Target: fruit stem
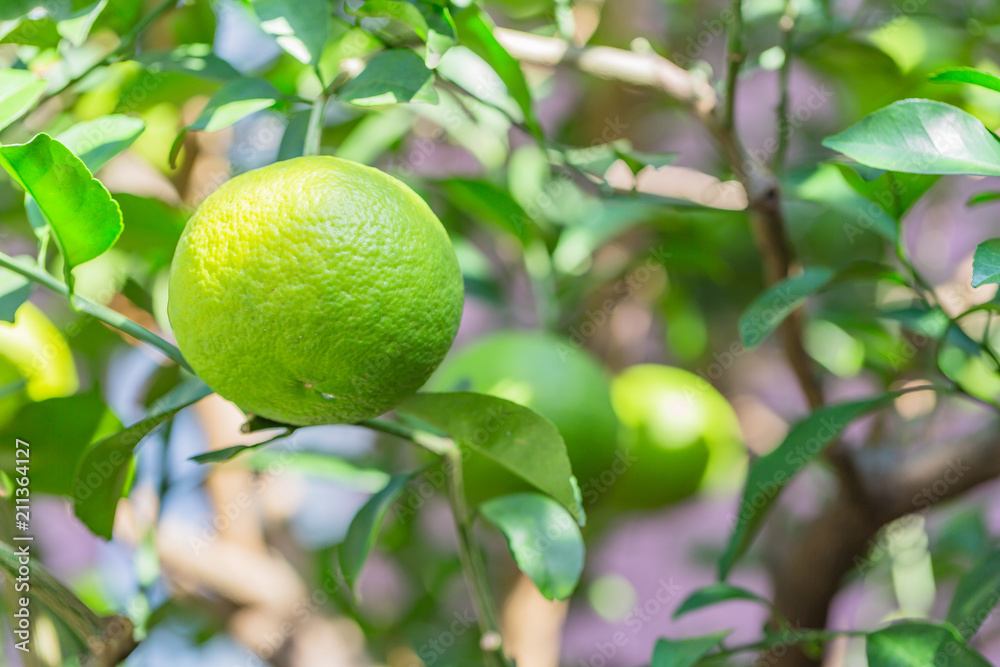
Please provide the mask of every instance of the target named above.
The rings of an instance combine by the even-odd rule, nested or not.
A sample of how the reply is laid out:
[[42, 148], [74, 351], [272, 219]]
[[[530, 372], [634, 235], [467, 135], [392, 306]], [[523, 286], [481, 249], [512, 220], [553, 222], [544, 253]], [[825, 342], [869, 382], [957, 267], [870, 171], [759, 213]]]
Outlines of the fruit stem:
[[21, 264], [8, 255], [0, 252], [0, 265], [68, 299], [74, 310], [85, 313], [127, 334], [152, 346], [186, 370], [193, 372], [179, 350], [174, 346], [159, 336], [115, 311], [75, 294], [71, 294], [68, 287], [49, 274], [32, 265]]
[[459, 556], [475, 607], [481, 633], [480, 646], [484, 653], [487, 664], [507, 667], [511, 664], [504, 655], [499, 627], [498, 615], [482, 552], [475, 538], [473, 528], [473, 516], [466, 502], [462, 472], [461, 450], [455, 447], [446, 453], [445, 470], [448, 480], [449, 498], [456, 527]]
[[303, 155], [308, 156], [320, 155], [321, 149], [322, 133], [326, 107], [329, 96], [324, 90], [313, 103], [308, 123], [307, 131], [303, 148]]

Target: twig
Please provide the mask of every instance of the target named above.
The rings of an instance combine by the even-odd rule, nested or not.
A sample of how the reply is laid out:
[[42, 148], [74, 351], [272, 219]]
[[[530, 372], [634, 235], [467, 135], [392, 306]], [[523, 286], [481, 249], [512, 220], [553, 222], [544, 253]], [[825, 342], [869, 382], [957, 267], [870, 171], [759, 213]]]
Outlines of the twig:
[[506, 667], [510, 664], [504, 654], [499, 627], [498, 615], [481, 550], [476, 542], [473, 530], [473, 517], [466, 501], [462, 473], [461, 451], [455, 448], [447, 455], [445, 468], [448, 479], [449, 497], [458, 538], [458, 551], [476, 611], [481, 633], [480, 644], [488, 664]]
[[328, 95], [324, 90], [313, 103], [308, 122], [306, 137], [305, 137], [303, 154], [307, 156], [312, 156], [319, 155], [321, 151], [322, 134], [325, 117], [326, 106], [329, 99]]
[[89, 315], [129, 335], [150, 345], [183, 368], [193, 372], [179, 350], [174, 346], [159, 336], [115, 311], [76, 294], [70, 295], [68, 287], [47, 273], [32, 265], [30, 266], [19, 263], [9, 256], [0, 251], [0, 265], [46, 288], [71, 300], [71, 304], [78, 310]]
[[638, 53], [610, 47], [597, 46], [577, 47], [561, 39], [541, 36], [498, 27], [494, 33], [498, 41], [514, 58], [524, 62], [547, 66], [570, 64], [588, 74], [637, 86], [655, 88], [688, 105], [701, 117], [708, 115], [716, 106], [716, 95], [711, 85], [663, 57], [653, 53]]
[[[136, 645], [132, 635], [133, 626], [129, 619], [120, 616], [102, 617], [96, 614], [63, 585], [31, 559], [28, 565], [30, 572], [32, 596], [41, 601], [84, 642], [100, 666], [109, 667], [118, 664], [133, 651]], [[14, 548], [0, 541], [0, 569], [12, 579], [17, 578], [23, 563]]]
[[729, 36], [727, 52], [727, 71], [725, 104], [722, 121], [722, 126], [728, 130], [732, 130], [734, 123], [734, 117], [736, 90], [740, 71], [747, 56], [747, 49], [743, 30], [742, 7], [742, 0], [732, 0], [732, 8], [733, 20], [729, 30]]
[[484, 653], [487, 664], [499, 667], [510, 667], [503, 652], [497, 611], [482, 554], [473, 534], [473, 516], [466, 500], [462, 471], [462, 452], [454, 441], [394, 422], [373, 419], [360, 422], [357, 425], [406, 439], [444, 458], [444, 466], [448, 481], [448, 495], [457, 532], [459, 556], [472, 598], [481, 632], [480, 646]]
[[777, 110], [777, 146], [773, 161], [773, 171], [780, 173], [784, 171], [786, 154], [790, 136], [789, 125], [789, 80], [792, 62], [793, 40], [793, 32], [795, 21], [795, 8], [792, 0], [786, 0], [784, 13], [779, 21], [779, 28], [783, 33], [782, 46], [784, 56], [779, 73], [780, 98]]

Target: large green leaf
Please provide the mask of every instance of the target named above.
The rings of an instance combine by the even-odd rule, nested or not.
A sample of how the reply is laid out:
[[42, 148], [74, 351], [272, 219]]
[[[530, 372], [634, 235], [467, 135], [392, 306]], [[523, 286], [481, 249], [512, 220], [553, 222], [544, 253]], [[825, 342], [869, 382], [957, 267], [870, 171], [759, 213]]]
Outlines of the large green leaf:
[[90, 444], [120, 429], [122, 425], [105, 404], [98, 390], [71, 396], [49, 399], [24, 405], [10, 424], [5, 427], [0, 435], [0, 467], [8, 472], [13, 469], [15, 440], [19, 439], [28, 442], [30, 447], [30, 478], [33, 491], [55, 495], [69, 496], [73, 487], [73, 471], [76, 464]]
[[0, 71], [0, 131], [16, 120], [35, 104], [45, 90], [46, 84], [44, 80], [37, 77], [27, 70], [19, 70], [8, 69]]
[[978, 287], [985, 284], [1000, 283], [1000, 239], [990, 239], [979, 244], [975, 252], [973, 260], [973, 268], [972, 287]]
[[993, 550], [978, 561], [973, 568], [961, 577], [952, 599], [946, 618], [948, 622], [955, 626], [967, 641], [973, 637], [1000, 601], [1000, 550]]
[[338, 554], [342, 572], [349, 586], [353, 588], [360, 574], [366, 559], [375, 543], [380, 528], [390, 508], [406, 487], [419, 473], [410, 473], [393, 476], [384, 488], [370, 498], [353, 519], [343, 542], [338, 549]]
[[823, 145], [846, 155], [865, 165], [895, 171], [925, 174], [955, 174], [1000, 175], [1000, 144], [978, 119], [952, 105], [930, 100], [912, 99], [894, 103], [867, 116], [857, 124], [840, 133], [824, 140]]
[[501, 398], [468, 392], [449, 393], [419, 393], [396, 407], [398, 411], [416, 417], [448, 434], [462, 446], [520, 477], [538, 489], [559, 501], [582, 526], [585, 519], [580, 500], [580, 492], [572, 472], [564, 441], [553, 423], [524, 407]]
[[931, 667], [935, 665], [947, 665], [947, 667], [988, 667], [990, 663], [977, 652], [970, 648], [961, 637], [948, 628], [922, 621], [905, 621], [872, 633], [868, 636], [866, 651], [869, 667]]
[[36, 136], [27, 144], [0, 146], [0, 164], [37, 204], [52, 229], [64, 257], [67, 275], [73, 267], [97, 257], [112, 247], [123, 230], [122, 216], [118, 205], [103, 185], [95, 179], [82, 161], [60, 142], [43, 133]]
[[283, 96], [274, 85], [264, 79], [245, 77], [228, 81], [212, 96], [196, 120], [179, 133], [170, 149], [169, 158], [171, 165], [175, 163], [187, 132], [193, 130], [213, 132], [230, 126], [252, 114], [274, 106]]
[[344, 86], [338, 96], [338, 100], [360, 106], [372, 106], [419, 101], [436, 103], [438, 98], [433, 86], [433, 72], [428, 69], [419, 55], [409, 49], [392, 49], [376, 55], [359, 75]]
[[506, 86], [510, 95], [517, 103], [523, 113], [526, 124], [537, 134], [541, 132], [533, 112], [531, 94], [518, 61], [512, 57], [496, 39], [493, 33], [496, 27], [485, 13], [476, 4], [472, 4], [455, 16], [459, 43], [465, 46], [491, 66]]
[[719, 562], [720, 580], [724, 580], [735, 562], [746, 550], [755, 537], [766, 514], [782, 490], [800, 470], [822, 453], [829, 444], [834, 441], [848, 424], [868, 413], [891, 403], [899, 394], [889, 393], [862, 400], [821, 407], [792, 427], [782, 443], [772, 451], [754, 461], [750, 468], [735, 524], [726, 549]]
[[716, 604], [734, 600], [748, 600], [770, 606], [770, 602], [759, 595], [743, 588], [722, 582], [718, 582], [698, 589], [682, 602], [674, 612], [673, 617], [677, 618], [692, 611]]
[[569, 598], [577, 586], [583, 568], [585, 551], [583, 539], [576, 522], [563, 506], [547, 496], [531, 493], [523, 493], [494, 498], [479, 505], [480, 514], [503, 533], [511, 553], [520, 570], [530, 578], [544, 597], [550, 600], [563, 600]]
[[930, 78], [931, 81], [945, 83], [965, 83], [980, 86], [995, 91], [1000, 92], [1000, 78], [992, 74], [969, 67], [954, 67], [933, 74]]
[[257, 15], [262, 29], [267, 33], [275, 37], [276, 41], [284, 50], [303, 63], [315, 65], [319, 62], [326, 41], [330, 11], [326, 0], [251, 0], [252, 6]]
[[824, 267], [808, 267], [800, 274], [787, 279], [770, 287], [759, 295], [748, 307], [740, 318], [738, 326], [741, 339], [748, 349], [757, 346], [809, 297], [833, 285], [848, 281], [863, 280], [873, 281], [886, 280], [906, 285], [906, 280], [890, 267], [873, 262], [857, 261], [837, 271]]
[[143, 439], [157, 427], [182, 409], [211, 394], [211, 390], [197, 378], [191, 378], [176, 387], [153, 404], [144, 419], [89, 446], [75, 471], [72, 490], [75, 514], [92, 532], [106, 539], [111, 539], [114, 520], [118, 502], [125, 492], [133, 468], [133, 452]]
[[112, 158], [127, 148], [141, 135], [145, 128], [145, 124], [141, 119], [123, 115], [114, 114], [76, 124], [57, 136], [57, 140], [79, 157], [91, 172], [95, 173]]
[[662, 638], [657, 641], [649, 667], [692, 667], [713, 650], [731, 633], [723, 632], [711, 635], [675, 640]]
[[284, 96], [271, 83], [263, 79], [246, 77], [227, 82], [211, 97], [205, 108], [198, 117], [187, 129], [193, 130], [216, 131], [232, 125], [253, 113], [271, 107]]

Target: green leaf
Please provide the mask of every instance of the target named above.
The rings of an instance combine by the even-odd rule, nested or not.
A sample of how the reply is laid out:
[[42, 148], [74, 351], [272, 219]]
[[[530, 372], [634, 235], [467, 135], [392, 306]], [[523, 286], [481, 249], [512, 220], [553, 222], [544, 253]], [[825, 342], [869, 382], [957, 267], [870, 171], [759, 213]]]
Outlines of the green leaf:
[[416, 477], [420, 472], [393, 476], [384, 488], [370, 498], [352, 520], [345, 538], [338, 550], [341, 569], [348, 585], [353, 589], [367, 557], [375, 543], [380, 528], [389, 510], [410, 481]]
[[507, 191], [486, 182], [463, 179], [452, 179], [441, 183], [453, 204], [475, 220], [486, 220], [505, 230], [514, 234], [523, 243], [527, 242], [532, 224], [525, 211], [510, 195]]
[[392, 49], [378, 54], [370, 61], [360, 75], [343, 86], [337, 97], [341, 102], [348, 102], [358, 106], [374, 106], [415, 101], [436, 103], [438, 98], [433, 86], [433, 73], [425, 65], [419, 55], [409, 49]]
[[448, 434], [461, 446], [518, 476], [561, 503], [582, 526], [585, 520], [578, 487], [572, 472], [564, 441], [553, 423], [524, 407], [501, 398], [468, 392], [449, 393], [419, 393], [397, 406], [397, 411], [415, 417]]
[[682, 602], [672, 615], [675, 619], [692, 611], [731, 600], [748, 600], [771, 606], [770, 601], [746, 589], [722, 582], [718, 582], [698, 589]]
[[99, 0], [94, 3], [75, 12], [65, 19], [57, 22], [56, 29], [59, 35], [68, 41], [74, 46], [79, 47], [85, 42], [95, 21], [107, 5], [109, 0]]
[[329, 10], [326, 0], [252, 0], [251, 4], [259, 20], [261, 28], [267, 33], [275, 37], [278, 45], [302, 63], [314, 65], [319, 62], [327, 37]]
[[192, 75], [201, 79], [224, 82], [240, 78], [242, 75], [226, 61], [215, 54], [210, 44], [183, 44], [170, 51], [153, 52], [140, 55], [136, 60], [150, 71], [155, 72], [172, 72]]
[[302, 109], [291, 114], [281, 139], [278, 154], [278, 161], [286, 160], [304, 155], [304, 147], [312, 109]]
[[45, 90], [46, 82], [26, 70], [5, 69], [0, 71], [0, 131], [16, 120], [35, 104]]
[[169, 265], [184, 227], [189, 216], [183, 211], [175, 208], [158, 199], [142, 197], [126, 193], [116, 193], [115, 197], [121, 208], [124, 224], [124, 229], [116, 247], [135, 254], [143, 259], [148, 265], [150, 273], [155, 273]]
[[403, 0], [369, 0], [355, 12], [357, 16], [387, 18], [407, 24], [427, 44], [427, 64], [432, 67], [436, 61], [455, 41], [456, 35], [454, 21], [446, 7], [424, 1], [410, 2]]
[[972, 287], [978, 287], [985, 284], [1000, 283], [1000, 239], [990, 239], [979, 244], [974, 254], [973, 267]]
[[496, 27], [489, 18], [475, 3], [455, 15], [455, 21], [459, 42], [476, 54], [492, 67], [503, 82], [523, 113], [526, 125], [536, 134], [540, 136], [541, 130], [533, 114], [531, 94], [518, 61], [512, 57], [496, 39], [493, 34]]
[[273, 106], [283, 96], [274, 85], [263, 79], [246, 77], [226, 82], [210, 99], [204, 110], [187, 129], [213, 132], [230, 126], [251, 114]]
[[969, 67], [956, 67], [944, 70], [931, 75], [930, 80], [935, 82], [948, 83], [966, 83], [986, 88], [995, 91], [1000, 92], [1000, 78], [994, 75]]
[[959, 581], [951, 602], [946, 618], [966, 640], [970, 640], [976, 633], [1000, 601], [1000, 550], [993, 550], [980, 559], [971, 570], [964, 574]]
[[67, 276], [73, 267], [95, 258], [112, 247], [122, 232], [122, 216], [118, 205], [103, 185], [94, 178], [83, 162], [61, 143], [43, 133], [35, 136], [28, 144], [0, 146], [0, 164], [38, 205], [52, 229], [64, 257]]
[[262, 442], [250, 445], [236, 445], [216, 450], [212, 450], [189, 458], [189, 460], [202, 464], [224, 462], [232, 459], [244, 452], [250, 450], [255, 450], [283, 439], [290, 435], [289, 431], [286, 432]]
[[139, 118], [114, 114], [76, 124], [55, 138], [82, 160], [91, 173], [95, 173], [112, 158], [130, 146], [145, 130], [145, 123]]
[[174, 388], [153, 405], [142, 420], [89, 446], [75, 471], [72, 492], [75, 515], [95, 534], [106, 539], [111, 539], [114, 520], [118, 502], [125, 492], [133, 467], [133, 453], [142, 440], [158, 426], [184, 408], [211, 394], [211, 390], [198, 378], [191, 378]]
[[577, 586], [583, 568], [585, 551], [583, 539], [576, 522], [563, 506], [547, 496], [531, 493], [522, 493], [490, 499], [479, 506], [479, 513], [502, 533], [506, 539], [510, 552], [521, 571], [533, 581], [541, 594], [548, 600], [564, 600], [569, 598]]
[[822, 453], [831, 442], [836, 439], [848, 424], [870, 412], [889, 404], [898, 396], [899, 392], [879, 395], [873, 398], [827, 406], [818, 409], [792, 427], [782, 443], [772, 451], [753, 462], [749, 470], [735, 525], [726, 549], [719, 562], [720, 580], [724, 580], [735, 562], [747, 549], [756, 535], [767, 511], [790, 480], [811, 461]]
[[906, 280], [891, 268], [874, 262], [857, 261], [836, 272], [826, 267], [807, 267], [802, 273], [774, 285], [764, 291], [753, 301], [740, 318], [738, 326], [741, 339], [747, 348], [756, 347], [809, 297], [835, 284], [857, 280], [866, 281], [888, 280], [906, 286]]
[[857, 192], [877, 205], [890, 216], [897, 221], [901, 220], [905, 214], [939, 179], [938, 175], [916, 174], [876, 170], [857, 163], [834, 162], [846, 182]]
[[1000, 175], [1000, 144], [978, 119], [951, 105], [930, 100], [912, 99], [894, 103], [867, 116], [858, 123], [837, 135], [824, 139], [823, 145], [846, 155], [865, 165], [895, 171], [925, 174], [951, 174]]
[[934, 665], [947, 665], [947, 667], [989, 667], [990, 663], [977, 652], [970, 648], [961, 637], [948, 628], [922, 621], [904, 621], [869, 634], [866, 649], [869, 667], [928, 667]]
[[753, 348], [763, 341], [784, 319], [810, 296], [822, 289], [833, 279], [835, 272], [831, 269], [823, 267], [807, 267], [801, 274], [787, 279], [770, 287], [756, 297], [740, 318], [738, 326], [741, 339], [747, 348]]
[[105, 404], [98, 390], [25, 404], [2, 432], [0, 443], [0, 467], [10, 473], [14, 468], [15, 439], [29, 442], [31, 458], [31, 487], [33, 492], [64, 496], [69, 496], [73, 487], [73, 471], [76, 464], [90, 444], [121, 428], [121, 424]]
[[983, 192], [972, 196], [966, 201], [966, 206], [970, 207], [984, 203], [995, 201], [1000, 198], [1000, 192]]
[[[32, 289], [32, 282], [18, 273], [5, 269], [0, 269], [0, 320], [13, 323], [16, 311], [30, 296]], [[27, 265], [33, 264], [34, 260], [29, 256], [16, 256], [14, 259]]]
[[213, 132], [230, 126], [252, 114], [274, 106], [283, 96], [274, 85], [263, 79], [246, 77], [232, 80], [224, 84], [209, 100], [206, 106], [196, 120], [179, 133], [170, 149], [169, 158], [172, 167], [174, 166], [187, 132], [193, 130]]
[[731, 633], [727, 631], [711, 635], [675, 640], [662, 638], [657, 641], [649, 667], [692, 667], [717, 647]]

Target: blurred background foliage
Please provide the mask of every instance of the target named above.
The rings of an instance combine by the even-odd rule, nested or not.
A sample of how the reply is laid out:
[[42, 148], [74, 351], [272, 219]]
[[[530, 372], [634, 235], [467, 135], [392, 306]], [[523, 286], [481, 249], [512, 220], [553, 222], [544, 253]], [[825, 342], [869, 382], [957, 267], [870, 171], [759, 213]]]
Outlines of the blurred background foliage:
[[[766, 285], [746, 212], [747, 196], [694, 117], [660, 92], [588, 76], [570, 67], [523, 66], [531, 104], [499, 65], [438, 33], [438, 43], [405, 22], [359, 14], [359, 2], [321, 4], [317, 22], [304, 2], [288, 15], [306, 18], [290, 40], [280, 23], [293, 0], [194, 0], [165, 7], [144, 26], [155, 4], [138, 0], [68, 0], [46, 4], [13, 0], [0, 5], [0, 65], [30, 72], [46, 82], [42, 104], [0, 134], [3, 144], [24, 143], [41, 130], [53, 135], [121, 132], [122, 151], [87, 163], [121, 206], [125, 230], [112, 250], [74, 270], [76, 292], [168, 337], [166, 278], [174, 247], [189, 213], [224, 180], [248, 170], [303, 153], [314, 98], [329, 94], [319, 139], [322, 152], [377, 166], [404, 180], [430, 202], [452, 237], [466, 281], [467, 307], [454, 352], [427, 387], [436, 390], [476, 390], [523, 403], [552, 420], [566, 438], [587, 511], [588, 564], [578, 592], [568, 603], [546, 602], [518, 573], [497, 534], [485, 532], [508, 640], [521, 665], [644, 665], [658, 637], [736, 628], [733, 639], [753, 638], [767, 618], [767, 608], [742, 600], [673, 621], [670, 613], [689, 592], [712, 581], [748, 456], [772, 449], [807, 408], [774, 338], [750, 353], [739, 342], [738, 317]], [[333, 555], [357, 509], [393, 475], [418, 463], [399, 443], [353, 427], [312, 427], [214, 468], [188, 460], [203, 452], [261, 440], [239, 432], [241, 413], [211, 397], [158, 430], [138, 451], [131, 492], [120, 503], [112, 542], [93, 537], [55, 495], [35, 500], [40, 559], [96, 611], [127, 615], [146, 638], [127, 665], [459, 665], [473, 662], [479, 651], [445, 506], [434, 488], [412, 487], [396, 502], [354, 596], [342, 588]], [[865, 196], [870, 183], [834, 158], [820, 141], [895, 100], [920, 96], [955, 104], [994, 128], [1000, 125], [998, 94], [968, 85], [940, 85], [927, 78], [941, 68], [963, 64], [999, 74], [1000, 4], [988, 1], [746, 0], [743, 11], [749, 59], [741, 75], [735, 122], [751, 155], [770, 161], [784, 132], [781, 178], [789, 234], [803, 264], [832, 267], [891, 258], [895, 216]], [[10, 323], [0, 321], [0, 467], [10, 470], [14, 436], [34, 443], [33, 482], [38, 493], [63, 494], [82, 446], [141, 418], [146, 408], [183, 379], [176, 365], [37, 288]], [[852, 576], [833, 617], [847, 626], [940, 612], [944, 593], [995, 540], [995, 489], [984, 489], [957, 506], [895, 525]], [[723, 80], [728, 3], [679, 0], [509, 0], [484, 3], [499, 26], [584, 44], [663, 54], [710, 83]], [[914, 338], [913, 297], [889, 279], [842, 285], [810, 302], [804, 345], [837, 398], [937, 379], [938, 347]], [[952, 313], [993, 298], [992, 290], [968, 288], [975, 244], [1000, 232], [991, 204], [966, 208], [981, 179], [964, 177], [913, 185], [905, 243]], [[907, 444], [960, 437], [991, 425], [981, 408], [916, 393], [848, 432], [849, 441], [876, 443], [891, 429]], [[8, 179], [0, 183], [0, 244], [8, 255], [37, 255], [38, 238], [22, 192]], [[962, 340], [940, 342], [941, 369], [977, 396], [996, 398], [1000, 379]], [[820, 466], [794, 485], [770, 532], [794, 527], [831, 493], [832, 475]], [[69, 664], [81, 649], [53, 615], [39, 611], [37, 665]], [[480, 500], [517, 489], [517, 482], [469, 469], [470, 495]], [[765, 595], [771, 588], [761, 547], [736, 574], [735, 581]], [[978, 640], [985, 655], [1000, 659], [999, 626], [991, 620]], [[845, 642], [830, 664], [864, 664], [858, 648]], [[386, 94], [374, 62], [387, 68], [408, 73]], [[39, 263], [60, 276], [62, 259], [50, 243]], [[788, 77], [788, 116], [782, 125], [776, 117], [783, 75]], [[995, 342], [982, 317], [967, 326]], [[138, 134], [130, 129], [117, 116], [141, 120]], [[778, 25], [794, 16], [790, 37]], [[6, 643], [5, 660], [20, 660]]]

